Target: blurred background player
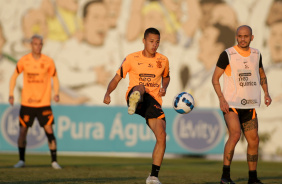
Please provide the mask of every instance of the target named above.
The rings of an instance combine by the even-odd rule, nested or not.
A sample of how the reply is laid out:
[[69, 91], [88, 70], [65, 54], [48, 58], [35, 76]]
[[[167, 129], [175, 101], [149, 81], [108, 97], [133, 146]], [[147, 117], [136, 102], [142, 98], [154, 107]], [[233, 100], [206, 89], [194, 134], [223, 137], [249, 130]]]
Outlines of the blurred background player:
[[14, 102], [14, 97], [13, 93], [17, 77], [18, 77], [21, 72], [23, 72], [23, 77], [24, 83], [22, 91], [22, 96], [20, 114], [19, 118], [20, 126], [20, 134], [18, 140], [19, 157], [20, 159], [18, 163], [13, 166], [16, 168], [25, 167], [25, 157], [26, 139], [28, 128], [32, 126], [34, 121], [35, 116], [38, 119], [40, 126], [44, 128], [45, 133], [48, 139], [48, 143], [51, 154], [52, 163], [51, 164], [54, 169], [61, 169], [60, 165], [57, 162], [57, 151], [56, 140], [53, 131], [52, 124], [54, 124], [54, 118], [51, 107], [51, 77], [53, 80], [54, 94], [54, 99], [57, 103], [59, 100], [59, 83], [56, 70], [55, 65], [53, 60], [47, 56], [41, 53], [42, 48], [43, 44], [43, 38], [38, 35], [34, 35], [31, 39], [31, 44], [32, 52], [22, 57], [18, 62], [15, 70], [11, 78], [10, 83], [9, 102], [12, 106]]
[[[262, 58], [259, 50], [249, 47], [250, 44], [254, 37], [252, 34], [252, 29], [246, 25], [238, 27], [236, 34], [237, 45], [229, 48], [222, 52], [218, 60], [217, 65], [212, 78], [212, 83], [220, 103], [220, 107], [223, 112], [229, 134], [229, 137], [225, 145], [223, 163], [223, 172], [221, 180], [222, 184], [228, 183], [234, 184], [230, 177], [230, 167], [234, 153], [235, 147], [239, 140], [241, 135], [241, 128], [248, 143], [247, 154], [247, 159], [249, 170], [249, 184], [263, 184], [257, 177], [258, 145], [259, 147], [258, 124], [257, 114], [256, 114], [255, 108], [259, 108], [261, 99], [260, 86], [261, 85], [265, 95], [264, 98], [265, 103], [268, 107], [272, 102], [270, 95], [269, 97], [267, 80], [262, 63]], [[219, 79], [223, 73], [224, 74], [223, 91], [222, 93]]]
[[165, 151], [166, 145], [166, 126], [165, 115], [161, 107], [162, 103], [162, 96], [165, 96], [170, 80], [169, 71], [169, 63], [167, 57], [157, 52], [160, 40], [160, 34], [158, 30], [154, 28], [149, 28], [145, 30], [143, 42], [144, 46], [144, 50], [130, 54], [124, 60], [116, 75], [111, 81], [108, 86], [108, 88], [104, 98], [104, 103], [108, 105], [111, 101], [110, 95], [116, 88], [121, 79], [126, 77], [126, 74], [129, 73], [129, 85], [126, 96], [128, 107], [128, 113], [133, 114], [135, 113], [140, 115], [146, 119], [146, 122], [153, 132], [156, 138], [156, 144], [153, 153], [153, 161], [151, 175], [146, 179], [146, 184], [161, 184], [158, 178], [158, 175]]

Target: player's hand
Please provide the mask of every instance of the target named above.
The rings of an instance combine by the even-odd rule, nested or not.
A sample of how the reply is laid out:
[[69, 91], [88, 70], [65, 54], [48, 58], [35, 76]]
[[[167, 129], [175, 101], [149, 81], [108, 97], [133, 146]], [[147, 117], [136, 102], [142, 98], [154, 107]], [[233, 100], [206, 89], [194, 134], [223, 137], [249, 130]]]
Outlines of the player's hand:
[[13, 107], [14, 101], [14, 97], [13, 96], [9, 96], [9, 102]]
[[219, 98], [220, 104], [220, 109], [225, 113], [229, 113], [229, 105], [223, 96]]
[[270, 96], [268, 95], [270, 94], [266, 94], [264, 98], [265, 100], [265, 104], [267, 107], [271, 104], [272, 100]]
[[109, 103], [110, 105], [111, 100], [110, 95], [106, 94], [105, 93], [104, 100], [103, 102], [108, 105]]
[[158, 95], [161, 96], [165, 96], [166, 92], [167, 91], [163, 88], [160, 88]]
[[55, 95], [53, 99], [54, 99], [55, 102], [59, 102], [60, 98], [59, 99], [59, 95]]

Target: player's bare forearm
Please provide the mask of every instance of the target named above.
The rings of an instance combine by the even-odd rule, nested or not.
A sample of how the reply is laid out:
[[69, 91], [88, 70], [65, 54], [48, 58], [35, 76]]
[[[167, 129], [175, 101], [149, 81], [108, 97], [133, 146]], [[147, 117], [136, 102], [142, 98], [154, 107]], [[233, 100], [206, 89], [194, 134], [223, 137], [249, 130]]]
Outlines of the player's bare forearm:
[[170, 82], [170, 76], [166, 77], [163, 77], [162, 82], [162, 88], [164, 88], [166, 90]]
[[260, 83], [265, 95], [264, 96], [264, 102], [266, 106], [269, 106], [271, 104], [272, 100], [270, 96], [268, 91], [268, 87], [267, 78], [263, 68], [262, 66], [261, 68], [259, 68], [260, 79]]
[[16, 70], [15, 70], [12, 76], [11, 77], [9, 87], [9, 98], [8, 100], [11, 105], [13, 105], [14, 101], [14, 97], [13, 93], [14, 94], [13, 92], [16, 84], [16, 80], [19, 74], [18, 74]]
[[53, 81], [53, 86], [55, 95], [58, 95], [59, 97], [59, 83], [58, 76], [56, 75], [52, 77]]
[[262, 66], [259, 70], [260, 78], [260, 83], [265, 94], [265, 95], [269, 95], [268, 88], [267, 78], [263, 68]]
[[107, 89], [106, 94], [110, 95], [112, 91], [114, 91], [116, 88], [121, 79], [122, 79], [121, 76], [120, 77], [117, 73], [112, 80], [110, 82]]
[[117, 74], [116, 74], [114, 78], [111, 80], [109, 84], [106, 92], [104, 98], [103, 102], [106, 104], [110, 104], [111, 100], [110, 96], [111, 92], [113, 92], [116, 88], [119, 82], [122, 78], [122, 77]]
[[169, 76], [167, 77], [163, 77], [162, 80], [162, 86], [159, 91], [158, 95], [161, 96], [165, 96], [166, 94], [166, 90], [168, 86], [170, 81], [170, 77]]
[[219, 80], [224, 71], [224, 70], [218, 67], [216, 67], [216, 68], [213, 75], [212, 79], [212, 83], [215, 91], [219, 99], [220, 104], [220, 108], [223, 112], [228, 113], [229, 111], [229, 105], [225, 99], [221, 90], [221, 86]]
[[220, 84], [219, 79], [223, 73], [224, 71], [224, 70], [218, 67], [217, 66], [212, 77], [212, 84], [217, 95], [219, 99], [222, 97], [223, 97], [223, 94], [222, 93]]
[[268, 88], [267, 79], [268, 78], [264, 77], [260, 79], [260, 83], [263, 90], [265, 94], [266, 95], [270, 94], [268, 92]]

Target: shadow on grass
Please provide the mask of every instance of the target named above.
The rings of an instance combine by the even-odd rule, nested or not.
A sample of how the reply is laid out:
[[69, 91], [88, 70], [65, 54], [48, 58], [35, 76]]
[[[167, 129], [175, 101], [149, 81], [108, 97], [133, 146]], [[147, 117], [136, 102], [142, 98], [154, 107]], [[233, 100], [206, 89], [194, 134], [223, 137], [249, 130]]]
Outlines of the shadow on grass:
[[[259, 177], [259, 179], [263, 182], [267, 182], [267, 180], [276, 180], [278, 181], [279, 179], [279, 183], [282, 183], [282, 176], [274, 176], [270, 177]], [[237, 182], [243, 182], [248, 183], [248, 178], [239, 178], [235, 180], [232, 180], [236, 183]], [[218, 184], [220, 181], [216, 182], [206, 182], [203, 184]]]
[[[112, 168], [114, 167], [118, 168], [122, 166], [147, 166], [151, 164], [151, 163], [147, 162], [149, 163], [120, 163], [116, 164], [110, 163], [96, 163], [98, 164], [93, 163], [89, 164], [85, 163], [79, 164], [60, 164], [63, 168], [78, 167], [106, 167], [108, 166]], [[39, 165], [28, 165], [28, 164], [23, 168], [46, 168], [51, 167], [51, 162], [50, 165], [43, 164]], [[0, 169], [5, 168], [3, 169], [11, 168], [9, 169], [14, 168], [12, 164], [11, 166], [0, 166]]]
[[29, 165], [22, 168], [14, 168], [13, 165], [9, 166], [0, 166], [0, 169], [16, 169], [31, 168], [37, 168], [35, 167], [41, 168], [45, 168], [52, 167], [51, 164], [49, 165]]
[[1, 182], [1, 184], [15, 184], [13, 183], [22, 184], [27, 184], [34, 183], [38, 184], [51, 183], [65, 183], [69, 182], [74, 183], [88, 182], [97, 183], [117, 182], [124, 182], [138, 180], [142, 179], [144, 178], [134, 177], [108, 177], [106, 178], [73, 178], [55, 179], [42, 180], [30, 181], [17, 181], [5, 182]]
[[[280, 176], [272, 176], [258, 177], [262, 182], [267, 182], [267, 180], [279, 180], [280, 182], [278, 183], [282, 183], [282, 175]], [[244, 181], [248, 182], [248, 178], [237, 178], [239, 179], [235, 180], [235, 182], [239, 182]]]

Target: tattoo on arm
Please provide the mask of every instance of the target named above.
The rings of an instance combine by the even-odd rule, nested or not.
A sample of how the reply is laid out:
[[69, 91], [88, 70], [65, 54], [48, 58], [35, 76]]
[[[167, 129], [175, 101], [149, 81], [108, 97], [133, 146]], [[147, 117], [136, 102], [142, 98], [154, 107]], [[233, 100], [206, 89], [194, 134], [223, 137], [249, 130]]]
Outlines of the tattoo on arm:
[[247, 161], [250, 162], [257, 162], [258, 160], [258, 154], [254, 155], [247, 154]]
[[231, 162], [233, 158], [234, 152], [234, 150], [231, 150], [226, 157], [227, 160]]
[[258, 127], [258, 125], [257, 118], [255, 118], [242, 124], [242, 128], [243, 132], [246, 132], [251, 130], [259, 128]]
[[261, 78], [260, 81], [261, 85], [267, 84], [267, 78], [265, 77]]

